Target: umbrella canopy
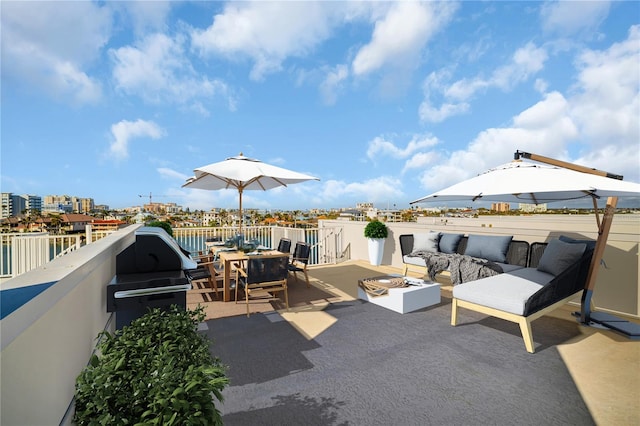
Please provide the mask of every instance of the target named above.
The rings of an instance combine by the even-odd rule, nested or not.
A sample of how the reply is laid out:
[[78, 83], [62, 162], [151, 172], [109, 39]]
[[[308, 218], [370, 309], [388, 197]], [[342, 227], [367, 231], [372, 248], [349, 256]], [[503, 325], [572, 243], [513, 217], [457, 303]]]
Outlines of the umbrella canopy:
[[480, 201], [492, 201], [536, 204], [588, 198], [640, 196], [640, 184], [610, 178], [571, 170], [564, 168], [516, 160], [491, 169], [474, 177], [461, 182], [411, 202], [411, 204], [432, 201], [459, 201], [463, 200]]
[[[596, 209], [596, 219], [598, 223], [598, 236], [582, 300], [581, 319], [584, 324], [591, 320], [590, 304], [599, 265], [603, 255], [618, 197], [640, 197], [640, 184], [622, 181], [622, 177], [597, 170], [533, 154], [517, 151], [514, 161], [489, 170], [481, 174], [424, 197], [411, 202], [410, 204], [433, 201], [459, 201], [463, 200], [532, 203], [536, 204], [585, 198], [591, 198]], [[602, 222], [597, 213], [597, 199], [607, 196], [607, 203]], [[545, 163], [544, 165], [522, 161], [522, 157]]]
[[261, 162], [261, 161], [243, 156], [241, 152], [239, 156], [227, 158], [226, 160], [199, 167], [194, 170], [195, 176], [187, 180], [183, 187], [208, 190], [215, 190], [236, 188], [239, 194], [240, 231], [241, 233], [243, 217], [242, 212], [242, 195], [244, 190], [260, 190], [264, 191], [278, 187], [313, 180], [319, 180], [318, 178]]

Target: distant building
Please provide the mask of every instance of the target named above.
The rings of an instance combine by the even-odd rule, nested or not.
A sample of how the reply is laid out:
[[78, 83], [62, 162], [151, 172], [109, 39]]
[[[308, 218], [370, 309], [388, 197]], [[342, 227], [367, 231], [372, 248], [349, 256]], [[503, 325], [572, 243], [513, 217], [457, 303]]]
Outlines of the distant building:
[[49, 213], [89, 213], [95, 209], [94, 199], [90, 198], [84, 198], [66, 195], [46, 195], [43, 200], [42, 211]]
[[340, 220], [364, 221], [365, 217], [362, 211], [358, 209], [350, 209], [348, 210], [344, 210], [340, 212], [338, 217], [336, 219]]
[[202, 218], [202, 225], [207, 227], [212, 225], [212, 224], [216, 223], [220, 224], [221, 223], [220, 212], [218, 209], [212, 209], [212, 210], [208, 212], [204, 212]]
[[162, 203], [152, 202], [147, 204], [144, 204], [143, 209], [150, 212], [161, 214], [173, 214], [178, 213], [183, 209], [175, 203]]
[[1, 201], [0, 199], [1, 204], [0, 219], [6, 219], [12, 216], [12, 211], [13, 205], [12, 194], [7, 192], [2, 192], [1, 195]]
[[42, 200], [40, 196], [26, 194], [24, 195], [19, 195], [11, 193], [2, 193], [1, 201], [2, 207], [0, 218], [6, 218], [14, 216], [20, 216], [25, 213], [34, 212], [42, 212]]
[[357, 203], [356, 205], [356, 209], [363, 210], [368, 210], [373, 209], [373, 203]]
[[63, 228], [66, 232], [80, 232], [85, 231], [86, 225], [90, 224], [96, 220], [94, 217], [82, 214], [75, 214], [65, 214], [61, 215], [61, 221]]
[[120, 220], [114, 219], [94, 219], [91, 223], [93, 231], [113, 231], [117, 230], [126, 225], [126, 222]]
[[518, 206], [519, 210], [523, 212], [530, 213], [546, 212], [547, 210], [547, 205], [546, 203], [535, 205], [537, 204], [520, 203]]
[[510, 211], [510, 204], [508, 203], [503, 203], [492, 203], [491, 208], [492, 211], [501, 212], [506, 212]]

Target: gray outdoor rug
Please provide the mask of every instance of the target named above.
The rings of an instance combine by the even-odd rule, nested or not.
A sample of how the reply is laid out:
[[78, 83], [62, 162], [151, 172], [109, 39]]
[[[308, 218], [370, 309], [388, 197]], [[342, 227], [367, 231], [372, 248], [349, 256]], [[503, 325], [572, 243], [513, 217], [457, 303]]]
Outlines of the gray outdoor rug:
[[337, 322], [310, 342], [276, 313], [208, 320], [208, 336], [213, 339], [212, 353], [229, 366], [230, 386], [224, 390], [225, 402], [220, 407], [225, 425], [561, 425], [589, 425], [594, 423], [555, 346], [578, 334], [578, 324], [544, 316], [532, 324], [537, 353], [527, 354], [517, 325], [461, 309], [459, 313], [460, 326], [450, 326], [450, 300], [443, 298], [443, 304], [404, 315], [358, 300], [330, 305], [325, 311], [337, 318]]

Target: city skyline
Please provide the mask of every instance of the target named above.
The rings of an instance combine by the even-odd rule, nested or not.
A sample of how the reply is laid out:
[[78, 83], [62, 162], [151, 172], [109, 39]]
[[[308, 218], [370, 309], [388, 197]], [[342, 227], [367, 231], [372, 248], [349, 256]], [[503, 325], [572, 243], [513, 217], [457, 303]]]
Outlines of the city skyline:
[[[239, 204], [237, 190], [189, 190], [181, 187], [196, 168], [243, 152], [246, 156], [321, 178], [319, 182], [309, 182], [265, 192], [249, 191], [243, 197], [244, 208], [295, 210], [354, 206], [359, 201], [408, 209], [409, 202], [511, 160], [518, 149], [623, 175], [627, 181], [640, 182], [640, 20], [636, 2], [35, 2], [9, 1], [2, 2], [0, 33], [2, 46], [2, 191], [20, 194], [82, 194], [116, 209], [143, 203], [145, 194], [193, 209], [234, 208]], [[621, 200], [621, 205], [638, 205], [640, 200]]]

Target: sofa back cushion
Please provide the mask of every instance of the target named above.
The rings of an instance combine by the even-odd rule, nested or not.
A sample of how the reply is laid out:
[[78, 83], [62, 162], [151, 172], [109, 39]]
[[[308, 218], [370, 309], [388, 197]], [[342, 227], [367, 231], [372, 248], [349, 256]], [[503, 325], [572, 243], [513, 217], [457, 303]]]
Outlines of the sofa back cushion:
[[571, 243], [562, 241], [559, 239], [552, 239], [548, 244], [543, 253], [537, 268], [540, 271], [549, 273], [555, 276], [558, 275], [580, 260], [587, 247], [586, 243]]
[[415, 233], [413, 236], [413, 251], [415, 252], [419, 251], [434, 252], [438, 252], [438, 245], [440, 238], [440, 232], [434, 232], [433, 231], [426, 233]]
[[513, 236], [502, 236], [480, 235], [469, 235], [464, 255], [485, 259], [491, 261], [504, 263], [506, 260], [506, 255]]
[[442, 233], [440, 237], [439, 244], [439, 251], [445, 253], [456, 253], [459, 244], [464, 234], [458, 234]]

